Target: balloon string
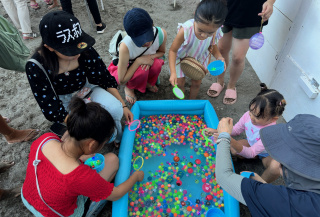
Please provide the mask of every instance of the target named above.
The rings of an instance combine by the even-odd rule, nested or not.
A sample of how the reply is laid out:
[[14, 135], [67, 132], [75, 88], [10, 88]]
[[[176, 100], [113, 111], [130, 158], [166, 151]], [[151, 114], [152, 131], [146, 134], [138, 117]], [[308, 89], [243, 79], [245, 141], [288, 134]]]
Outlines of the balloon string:
[[263, 17], [261, 21], [260, 32], [259, 30], [260, 34], [262, 32], [261, 29], [262, 31], [262, 27], [264, 20], [263, 22]]

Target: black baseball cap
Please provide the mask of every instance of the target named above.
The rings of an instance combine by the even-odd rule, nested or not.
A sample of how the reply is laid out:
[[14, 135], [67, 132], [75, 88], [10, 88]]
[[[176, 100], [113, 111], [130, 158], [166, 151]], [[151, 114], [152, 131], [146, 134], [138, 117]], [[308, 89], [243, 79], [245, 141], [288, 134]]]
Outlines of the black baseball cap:
[[77, 55], [81, 53], [85, 50], [91, 47], [95, 44], [95, 39], [84, 32], [81, 27], [78, 19], [71, 14], [67, 12], [63, 11], [54, 11], [45, 15], [40, 22], [39, 26], [40, 32], [43, 42], [65, 56], [73, 56]]
[[124, 17], [123, 24], [126, 31], [136, 45], [136, 46], [141, 47], [147, 42], [149, 42], [153, 41], [154, 37], [153, 26], [153, 21], [147, 11], [144, 10], [140, 8], [133, 8], [126, 13]]

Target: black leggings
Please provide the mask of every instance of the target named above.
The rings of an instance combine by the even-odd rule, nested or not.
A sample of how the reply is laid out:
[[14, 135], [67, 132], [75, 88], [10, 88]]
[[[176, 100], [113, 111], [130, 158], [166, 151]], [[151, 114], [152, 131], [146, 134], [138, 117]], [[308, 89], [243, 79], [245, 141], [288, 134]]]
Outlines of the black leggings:
[[[96, 24], [100, 24], [101, 22], [101, 17], [99, 11], [98, 5], [96, 0], [86, 0], [91, 13], [93, 17]], [[61, 5], [63, 10], [73, 15], [74, 15], [73, 11], [72, 10], [72, 5], [71, 0], [60, 0]]]

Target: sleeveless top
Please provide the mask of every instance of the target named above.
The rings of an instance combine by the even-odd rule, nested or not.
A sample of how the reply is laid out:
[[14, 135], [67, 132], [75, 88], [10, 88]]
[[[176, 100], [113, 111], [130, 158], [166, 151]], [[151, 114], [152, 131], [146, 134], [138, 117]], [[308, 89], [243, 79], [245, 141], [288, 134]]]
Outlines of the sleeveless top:
[[184, 30], [184, 41], [180, 48], [178, 49], [176, 63], [176, 67], [177, 77], [184, 77], [184, 75], [180, 67], [180, 64], [178, 64], [182, 58], [189, 56], [194, 58], [204, 65], [205, 68], [207, 68], [209, 58], [208, 57], [206, 61], [204, 61], [208, 55], [209, 53], [208, 49], [212, 42], [213, 38], [214, 40], [213, 46], [217, 44], [220, 38], [222, 38], [223, 34], [220, 27], [214, 35], [204, 40], [199, 40], [196, 36], [194, 30], [194, 19], [190, 19], [184, 23], [179, 23], [177, 29], [178, 27], [178, 32], [182, 26]]
[[[137, 57], [147, 49], [147, 47], [137, 47], [129, 35], [128, 35], [124, 37], [124, 39], [119, 43], [124, 43], [128, 48], [129, 52], [130, 60], [134, 59]], [[161, 45], [162, 43], [164, 34], [161, 28], [159, 27], [153, 27], [154, 35], [156, 31], [156, 28], [158, 28], [158, 34], [154, 41], [154, 42], [151, 46], [143, 55], [150, 55], [155, 54]], [[162, 37], [162, 41], [160, 40]]]

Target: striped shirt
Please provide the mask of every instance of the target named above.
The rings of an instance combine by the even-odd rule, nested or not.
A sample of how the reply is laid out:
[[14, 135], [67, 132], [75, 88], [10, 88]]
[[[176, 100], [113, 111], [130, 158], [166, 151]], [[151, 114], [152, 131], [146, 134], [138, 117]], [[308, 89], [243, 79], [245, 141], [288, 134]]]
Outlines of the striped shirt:
[[209, 47], [212, 43], [213, 37], [214, 39], [214, 44], [215, 46], [218, 42], [220, 38], [222, 38], [223, 34], [220, 27], [214, 35], [204, 40], [200, 40], [196, 37], [194, 29], [194, 19], [190, 19], [184, 23], [179, 23], [178, 26], [178, 32], [182, 26], [183, 30], [184, 28], [184, 41], [180, 48], [178, 49], [176, 63], [176, 69], [177, 77], [179, 78], [184, 77], [184, 74], [181, 69], [180, 64], [178, 64], [181, 60], [183, 58], [188, 56], [194, 58], [204, 65], [205, 68], [207, 68], [209, 58], [207, 58], [206, 62], [205, 60], [209, 53], [208, 49]]

